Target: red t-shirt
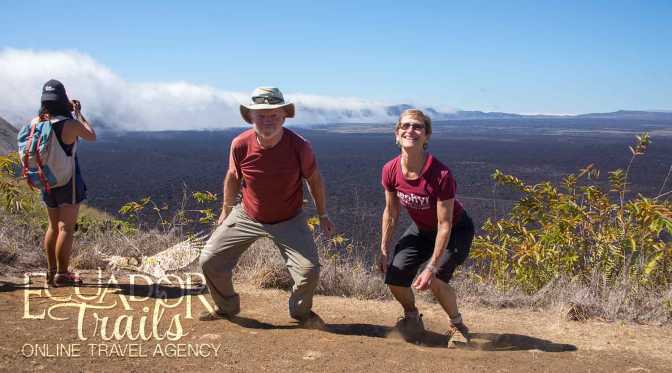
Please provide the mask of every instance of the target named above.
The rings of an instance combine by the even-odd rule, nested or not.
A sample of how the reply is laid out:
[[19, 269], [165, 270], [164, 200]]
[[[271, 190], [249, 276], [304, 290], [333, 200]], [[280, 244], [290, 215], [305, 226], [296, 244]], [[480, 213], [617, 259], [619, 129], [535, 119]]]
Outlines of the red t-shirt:
[[[438, 223], [437, 212], [437, 201], [447, 200], [456, 197], [456, 182], [449, 168], [444, 165], [430, 154], [428, 154], [419, 178], [415, 180], [408, 180], [404, 178], [401, 166], [401, 156], [398, 156], [384, 165], [382, 172], [382, 184], [387, 191], [395, 192], [401, 203], [407, 210], [411, 218], [420, 230], [431, 231], [437, 230]], [[463, 211], [463, 205], [455, 198], [452, 222], [453, 226], [457, 223]]]
[[242, 193], [243, 197], [243, 206], [247, 214], [252, 218], [262, 223], [269, 224], [276, 223], [287, 220], [297, 215], [302, 207], [303, 199], [303, 188], [302, 179], [310, 177], [317, 167], [315, 157], [309, 142], [289, 129], [283, 128], [283, 136], [277, 145], [269, 149], [264, 149], [259, 145], [254, 129], [245, 131], [233, 140], [230, 164], [234, 165], [238, 177], [243, 179]]

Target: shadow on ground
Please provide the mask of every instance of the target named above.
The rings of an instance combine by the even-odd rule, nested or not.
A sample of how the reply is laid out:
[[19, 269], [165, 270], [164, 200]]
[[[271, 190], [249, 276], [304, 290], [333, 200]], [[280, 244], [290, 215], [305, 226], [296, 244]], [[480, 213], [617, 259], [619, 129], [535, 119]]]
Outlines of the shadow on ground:
[[[476, 333], [472, 333], [470, 342], [453, 341], [456, 348], [467, 349], [489, 351], [540, 350], [546, 352], [554, 352], [577, 351], [576, 346], [568, 344], [561, 344], [546, 340], [529, 336], [516, 334]], [[368, 324], [328, 324], [326, 331], [334, 334], [364, 336], [380, 338], [394, 337], [404, 339], [394, 328], [384, 326]], [[420, 340], [416, 341], [408, 341], [422, 346], [431, 347], [448, 347], [450, 340], [448, 335], [436, 333], [428, 330]]]
[[538, 350], [546, 352], [559, 352], [576, 351], [577, 347], [570, 344], [562, 344], [538, 338], [517, 334], [477, 333], [472, 333], [470, 343], [455, 341], [455, 347], [467, 349], [476, 349], [486, 351], [505, 351], [528, 350]]
[[421, 339], [416, 339], [405, 337], [394, 328], [386, 326], [356, 323], [354, 324], [328, 324], [325, 331], [330, 333], [342, 335], [363, 336], [381, 338], [391, 338], [403, 340], [408, 342], [427, 347], [448, 347], [449, 340], [448, 336], [436, 333], [428, 330], [424, 334]]
[[274, 329], [298, 329], [302, 328], [298, 325], [276, 325], [260, 321], [250, 318], [238, 316], [235, 316], [225, 319], [244, 328], [257, 329], [267, 330]]

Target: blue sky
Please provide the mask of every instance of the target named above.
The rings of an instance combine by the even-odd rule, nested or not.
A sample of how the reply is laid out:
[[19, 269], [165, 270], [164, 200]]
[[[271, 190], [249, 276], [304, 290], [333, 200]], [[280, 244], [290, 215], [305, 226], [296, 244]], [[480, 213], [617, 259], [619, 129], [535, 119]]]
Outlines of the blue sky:
[[249, 92], [257, 85], [277, 85], [287, 92], [330, 97], [349, 97], [391, 103], [412, 103], [444, 108], [525, 113], [579, 113], [612, 111], [620, 109], [672, 109], [672, 1], [436, 1], [418, 2], [415, 6], [406, 1], [317, 2], [309, 1], [246, 1], [241, 3], [164, 1], [131, 2], [57, 1], [3, 1], [0, 17], [0, 49], [75, 52], [88, 57], [128, 83], [184, 82], [230, 92]]

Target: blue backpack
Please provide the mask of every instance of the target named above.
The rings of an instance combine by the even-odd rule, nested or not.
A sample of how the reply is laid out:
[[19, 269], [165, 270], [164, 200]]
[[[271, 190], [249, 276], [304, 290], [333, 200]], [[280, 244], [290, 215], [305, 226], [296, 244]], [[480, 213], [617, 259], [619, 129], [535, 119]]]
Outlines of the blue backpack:
[[[37, 118], [20, 130], [17, 137], [18, 143], [18, 152], [22, 166], [22, 175], [31, 187], [37, 188], [44, 192], [50, 193], [52, 188], [66, 185], [75, 175], [75, 155], [77, 142], [75, 142], [71, 156], [67, 155], [61, 146], [53, 129], [53, 125], [69, 118], [59, 116], [48, 120], [41, 121]], [[75, 185], [73, 181], [73, 202], [74, 200]]]

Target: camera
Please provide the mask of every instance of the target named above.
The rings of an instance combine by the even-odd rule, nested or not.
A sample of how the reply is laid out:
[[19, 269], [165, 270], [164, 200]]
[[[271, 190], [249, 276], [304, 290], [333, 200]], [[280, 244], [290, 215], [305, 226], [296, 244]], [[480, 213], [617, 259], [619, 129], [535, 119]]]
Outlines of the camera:
[[74, 111], [77, 112], [81, 111], [81, 104], [79, 100], [73, 100], [71, 101], [72, 105]]

